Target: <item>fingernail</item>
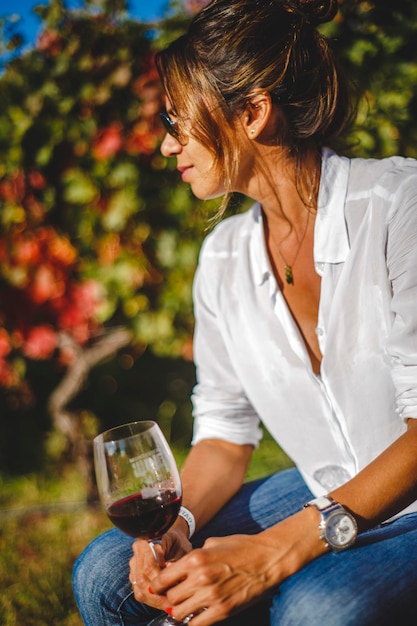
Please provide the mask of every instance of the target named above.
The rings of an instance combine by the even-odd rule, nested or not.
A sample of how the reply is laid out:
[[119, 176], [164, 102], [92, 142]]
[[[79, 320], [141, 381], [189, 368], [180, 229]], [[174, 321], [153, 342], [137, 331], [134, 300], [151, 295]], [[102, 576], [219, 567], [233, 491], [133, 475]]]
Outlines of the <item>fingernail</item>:
[[173, 609], [170, 607], [169, 607], [164, 610], [167, 612], [171, 617], [173, 613]]
[[153, 594], [154, 593], [150, 586], [149, 585], [148, 590], [149, 594]]

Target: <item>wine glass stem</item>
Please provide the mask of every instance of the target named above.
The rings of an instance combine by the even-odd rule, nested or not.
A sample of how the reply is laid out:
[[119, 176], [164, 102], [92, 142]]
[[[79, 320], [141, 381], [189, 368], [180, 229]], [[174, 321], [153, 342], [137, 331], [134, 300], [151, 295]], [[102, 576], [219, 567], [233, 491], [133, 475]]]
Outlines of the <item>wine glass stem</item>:
[[153, 540], [149, 540], [149, 545], [155, 560], [155, 561], [161, 569], [164, 569], [166, 566], [165, 558], [161, 549], [158, 549], [158, 547], [161, 543], [161, 539], [151, 539]]

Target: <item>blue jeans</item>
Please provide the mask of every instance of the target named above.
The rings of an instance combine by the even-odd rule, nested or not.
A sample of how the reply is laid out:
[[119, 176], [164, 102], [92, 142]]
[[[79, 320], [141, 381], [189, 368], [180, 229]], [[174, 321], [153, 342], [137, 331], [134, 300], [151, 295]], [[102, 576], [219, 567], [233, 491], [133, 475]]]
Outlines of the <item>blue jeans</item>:
[[[360, 535], [354, 547], [340, 554], [327, 553], [308, 565], [285, 581], [270, 594], [270, 598], [222, 623], [228, 626], [415, 626], [417, 610], [417, 513], [407, 515]], [[135, 601], [128, 578], [128, 564], [131, 554], [132, 539], [114, 528], [95, 539], [80, 556], [74, 566], [73, 579], [74, 593], [85, 626], [146, 626], [158, 612]], [[193, 547], [199, 547], [208, 536], [221, 536], [237, 533], [255, 534], [298, 511], [313, 496], [296, 469], [289, 469], [265, 479], [246, 484], [215, 518], [193, 537]]]

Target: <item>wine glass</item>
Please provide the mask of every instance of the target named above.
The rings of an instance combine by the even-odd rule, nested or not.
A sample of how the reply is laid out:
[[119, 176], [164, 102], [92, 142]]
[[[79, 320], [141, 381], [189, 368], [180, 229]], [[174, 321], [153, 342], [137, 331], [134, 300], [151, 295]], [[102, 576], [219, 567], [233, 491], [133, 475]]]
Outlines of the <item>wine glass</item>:
[[[115, 427], [100, 434], [94, 439], [94, 458], [97, 484], [101, 501], [108, 516], [114, 525], [127, 534], [135, 538], [147, 538], [156, 561], [162, 565], [155, 550], [155, 544], [159, 539], [171, 526], [177, 517], [182, 502], [182, 486], [175, 460], [166, 440], [157, 423], [152, 421], [139, 421]], [[151, 621], [152, 626], [166, 626], [187, 624], [192, 615], [179, 622], [165, 613]]]

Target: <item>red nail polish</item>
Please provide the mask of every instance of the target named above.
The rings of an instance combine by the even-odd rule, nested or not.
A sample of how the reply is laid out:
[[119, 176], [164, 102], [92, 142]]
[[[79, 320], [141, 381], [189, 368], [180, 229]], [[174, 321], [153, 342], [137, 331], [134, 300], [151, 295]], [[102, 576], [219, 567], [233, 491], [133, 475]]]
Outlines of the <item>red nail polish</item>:
[[150, 586], [149, 585], [148, 590], [149, 594], [153, 594], [154, 593]]
[[165, 609], [166, 612], [171, 616], [172, 616], [173, 610], [171, 607], [169, 607]]

